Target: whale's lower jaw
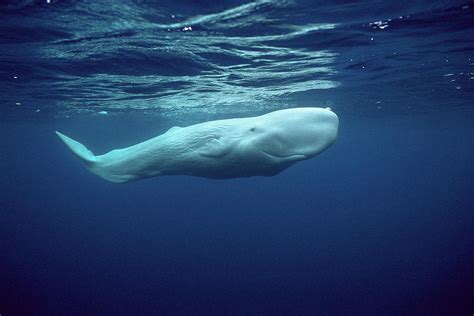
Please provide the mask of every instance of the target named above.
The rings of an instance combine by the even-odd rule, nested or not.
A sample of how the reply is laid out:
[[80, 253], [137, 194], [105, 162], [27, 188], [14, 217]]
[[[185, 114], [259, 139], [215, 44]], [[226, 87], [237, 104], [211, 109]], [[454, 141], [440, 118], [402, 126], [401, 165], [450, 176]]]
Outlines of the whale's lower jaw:
[[261, 150], [264, 154], [271, 158], [278, 159], [293, 161], [295, 161], [305, 160], [309, 158], [305, 155], [301, 154], [291, 154], [287, 155], [275, 154], [270, 153], [264, 150]]

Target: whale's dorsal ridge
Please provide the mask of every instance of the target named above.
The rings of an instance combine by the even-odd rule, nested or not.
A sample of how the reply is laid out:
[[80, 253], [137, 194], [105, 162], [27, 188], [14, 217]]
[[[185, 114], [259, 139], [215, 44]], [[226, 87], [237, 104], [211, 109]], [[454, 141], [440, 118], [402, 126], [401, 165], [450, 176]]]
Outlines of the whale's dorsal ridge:
[[165, 132], [167, 133], [172, 132], [178, 130], [182, 128], [178, 126], [174, 126], [172, 127]]
[[199, 155], [206, 157], [220, 157], [224, 155], [225, 153], [225, 147], [223, 143], [219, 140], [216, 138], [211, 138], [201, 147], [199, 151]]

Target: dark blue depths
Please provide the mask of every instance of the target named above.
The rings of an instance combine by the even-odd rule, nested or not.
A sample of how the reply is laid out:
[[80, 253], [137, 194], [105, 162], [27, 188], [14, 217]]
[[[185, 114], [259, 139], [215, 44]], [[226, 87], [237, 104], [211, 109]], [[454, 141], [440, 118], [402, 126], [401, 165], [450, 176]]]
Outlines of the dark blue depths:
[[[320, 11], [310, 2], [258, 2], [259, 6], [241, 7], [247, 3], [228, 0], [212, 5], [188, 1], [158, 5], [150, 1], [136, 1], [132, 11], [119, 17], [121, 1], [107, 1], [107, 6], [86, 1], [55, 1], [52, 13], [40, 0], [2, 4], [2, 38], [0, 140], [0, 315], [49, 314], [159, 314], [414, 315], [471, 315], [474, 311], [474, 186], [473, 65], [472, 6], [466, 2], [414, 1], [410, 8], [385, 2], [319, 2]], [[284, 106], [330, 105], [340, 118], [339, 138], [333, 146], [314, 159], [301, 162], [275, 177], [225, 180], [212, 180], [189, 177], [163, 177], [122, 185], [110, 184], [90, 174], [53, 134], [58, 129], [85, 142], [98, 154], [158, 135], [174, 124], [183, 125], [216, 118], [251, 115]], [[200, 50], [190, 37], [188, 51], [174, 48], [188, 24], [174, 25], [175, 18], [186, 22], [214, 48]], [[116, 22], [112, 31], [90, 30], [102, 22]], [[42, 20], [44, 14], [58, 14], [54, 28]], [[244, 100], [257, 98], [257, 102], [244, 106], [232, 92], [237, 89]], [[137, 49], [149, 45], [170, 48], [153, 55], [150, 50]], [[336, 23], [334, 29], [316, 30], [314, 23]], [[144, 16], [142, 5], [156, 10]], [[232, 66], [249, 63], [241, 72]], [[280, 75], [270, 79], [264, 75], [273, 71]], [[279, 53], [274, 56], [267, 51], [271, 46]], [[276, 68], [271, 69], [264, 59], [270, 59]], [[289, 63], [298, 69], [292, 77]], [[261, 60], [250, 53], [260, 50]], [[191, 108], [181, 107], [188, 98]], [[226, 102], [213, 102], [216, 95]], [[192, 20], [200, 15], [208, 20]], [[69, 17], [77, 24], [65, 23]]]

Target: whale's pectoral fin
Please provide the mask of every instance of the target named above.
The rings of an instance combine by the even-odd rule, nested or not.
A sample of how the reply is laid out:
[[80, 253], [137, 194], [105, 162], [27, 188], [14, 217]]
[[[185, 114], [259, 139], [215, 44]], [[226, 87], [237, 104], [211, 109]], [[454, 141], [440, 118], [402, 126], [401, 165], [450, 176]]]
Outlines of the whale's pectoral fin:
[[225, 147], [221, 141], [215, 138], [211, 138], [213, 139], [210, 139], [200, 148], [199, 153], [201, 156], [208, 157], [219, 157], [223, 156], [226, 152], [226, 148]]
[[80, 158], [89, 166], [93, 163], [96, 162], [96, 158], [94, 154], [82, 144], [57, 131], [56, 130], [56, 135], [60, 138], [73, 153]]

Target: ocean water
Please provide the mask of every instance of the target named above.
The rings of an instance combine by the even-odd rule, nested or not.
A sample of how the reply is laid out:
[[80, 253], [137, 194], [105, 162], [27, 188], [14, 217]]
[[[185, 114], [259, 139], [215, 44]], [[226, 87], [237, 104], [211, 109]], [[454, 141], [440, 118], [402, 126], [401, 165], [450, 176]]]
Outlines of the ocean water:
[[[0, 315], [473, 315], [474, 306], [474, 3], [467, 1], [393, 1], [265, 0], [249, 1], [49, 0], [7, 0], [0, 3], [0, 270]], [[253, 116], [279, 109], [303, 106], [330, 107], [340, 118], [339, 140], [321, 155], [295, 165], [277, 176], [218, 180], [181, 176], [159, 177], [121, 185], [107, 182], [88, 172], [53, 133], [57, 129], [85, 143], [97, 154], [154, 137], [175, 125], [184, 126], [215, 119]]]

